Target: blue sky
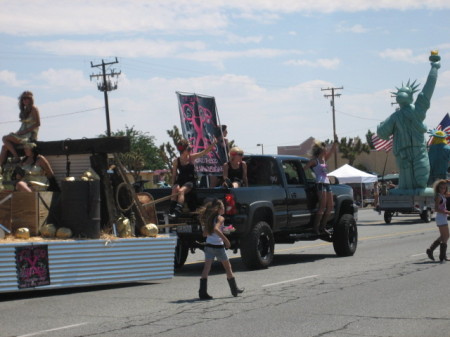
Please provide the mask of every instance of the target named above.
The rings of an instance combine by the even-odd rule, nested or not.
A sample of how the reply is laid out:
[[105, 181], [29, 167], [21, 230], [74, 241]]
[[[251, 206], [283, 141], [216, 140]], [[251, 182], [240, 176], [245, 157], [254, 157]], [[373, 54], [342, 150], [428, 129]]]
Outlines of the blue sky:
[[88, 76], [99, 71], [90, 64], [113, 61], [117, 56], [119, 63], [112, 67], [121, 73], [117, 90], [109, 93], [111, 127], [113, 131], [132, 126], [155, 137], [156, 145], [168, 140], [166, 130], [180, 124], [175, 91], [192, 92], [215, 97], [221, 122], [229, 126], [229, 138], [249, 153], [259, 153], [261, 149], [255, 145], [262, 142], [266, 153], [276, 153], [276, 146], [297, 145], [310, 136], [323, 140], [332, 137], [332, 117], [329, 99], [324, 98], [323, 88], [344, 87], [336, 101], [336, 128], [339, 137], [364, 137], [368, 129], [375, 131], [377, 125], [395, 110], [390, 92], [409, 79], [416, 79], [423, 84], [430, 68], [428, 60], [430, 50], [438, 48], [442, 61], [438, 82], [425, 122], [429, 128], [435, 127], [450, 109], [450, 73], [447, 61], [450, 57], [450, 2], [445, 0], [425, 1], [408, 0], [390, 1], [354, 0], [350, 1], [228, 0], [100, 1], [0, 0], [0, 135], [15, 131], [19, 128], [17, 98], [23, 90], [32, 90], [42, 118], [40, 140], [78, 139], [94, 137], [106, 131], [103, 95]]

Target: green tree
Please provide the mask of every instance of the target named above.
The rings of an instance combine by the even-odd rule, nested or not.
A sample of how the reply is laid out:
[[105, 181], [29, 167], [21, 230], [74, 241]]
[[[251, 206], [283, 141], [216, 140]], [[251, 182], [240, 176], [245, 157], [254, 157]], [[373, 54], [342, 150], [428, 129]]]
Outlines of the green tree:
[[371, 130], [368, 130], [368, 131], [365, 137], [366, 137], [367, 144], [369, 145], [370, 149], [375, 149], [375, 148], [372, 141], [372, 136], [376, 133], [371, 132]]
[[172, 164], [174, 159], [178, 157], [178, 151], [176, 148], [176, 144], [183, 138], [177, 126], [175, 124], [171, 130], [167, 130], [167, 133], [172, 140], [172, 144], [169, 142], [164, 143], [159, 146], [159, 156], [163, 159], [165, 166], [169, 171], [169, 173], [167, 176], [168, 181], [171, 181], [172, 170], [173, 166]]
[[[130, 152], [123, 154], [119, 154], [119, 157], [127, 169], [132, 172], [135, 181], [141, 180], [139, 173], [143, 170], [155, 170], [165, 168], [165, 162], [161, 156], [158, 148], [155, 144], [155, 138], [147, 133], [142, 131], [136, 130], [133, 125], [132, 127], [125, 126], [125, 130], [117, 130], [116, 132], [112, 132], [111, 136], [116, 137], [126, 136], [130, 138]], [[100, 137], [106, 137], [106, 133], [105, 135], [100, 135]]]
[[341, 153], [341, 157], [348, 160], [349, 165], [353, 165], [354, 162], [357, 156], [364, 152], [366, 153], [370, 153], [370, 146], [367, 144], [362, 142], [359, 137], [351, 138], [347, 140], [346, 136], [340, 139], [339, 148], [339, 152]]

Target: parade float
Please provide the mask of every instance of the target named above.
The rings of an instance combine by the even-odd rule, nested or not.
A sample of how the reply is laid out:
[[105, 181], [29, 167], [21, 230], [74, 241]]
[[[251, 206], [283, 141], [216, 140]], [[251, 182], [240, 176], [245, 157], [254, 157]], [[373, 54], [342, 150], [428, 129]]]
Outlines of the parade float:
[[384, 211], [384, 219], [386, 223], [390, 223], [394, 213], [418, 213], [424, 222], [430, 222], [432, 213], [434, 209], [434, 190], [428, 186], [434, 182], [429, 182], [430, 176], [430, 162], [424, 135], [428, 131], [424, 122], [427, 111], [430, 107], [430, 102], [436, 85], [441, 59], [437, 51], [432, 51], [429, 59], [431, 66], [426, 82], [414, 102], [414, 94], [419, 91], [419, 83], [409, 81], [392, 93], [396, 98], [399, 108], [384, 121], [380, 123], [377, 129], [377, 134], [381, 139], [388, 140], [392, 137], [393, 141], [393, 151], [399, 170], [399, 181], [398, 186], [387, 193], [381, 193], [378, 210]]
[[40, 154], [44, 155], [51, 164], [61, 192], [14, 192], [5, 173], [0, 194], [0, 293], [147, 281], [173, 278], [174, 271], [174, 252], [177, 240], [176, 236], [166, 233], [164, 224], [159, 225], [152, 195], [136, 193], [127, 177], [126, 170], [120, 162], [118, 154], [128, 152], [130, 147], [129, 139], [125, 137], [106, 137], [95, 139], [86, 139], [43, 142], [37, 142]]

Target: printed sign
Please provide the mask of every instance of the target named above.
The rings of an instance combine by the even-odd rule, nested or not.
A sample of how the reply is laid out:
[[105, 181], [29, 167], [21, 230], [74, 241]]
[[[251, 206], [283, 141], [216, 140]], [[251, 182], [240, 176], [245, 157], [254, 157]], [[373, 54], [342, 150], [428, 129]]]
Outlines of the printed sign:
[[48, 255], [48, 245], [35, 245], [33, 246], [23, 246], [15, 248], [18, 284], [18, 288], [22, 289], [41, 286], [50, 284], [50, 279]]
[[177, 92], [182, 130], [184, 137], [191, 143], [194, 153], [200, 152], [209, 146], [215, 138], [219, 140], [216, 148], [207, 155], [195, 161], [195, 166], [196, 172], [200, 173], [216, 175], [221, 175], [223, 170], [223, 165], [227, 160], [227, 155], [220, 125], [218, 121], [218, 116], [214, 97], [208, 96], [203, 96], [195, 94], [184, 94]]

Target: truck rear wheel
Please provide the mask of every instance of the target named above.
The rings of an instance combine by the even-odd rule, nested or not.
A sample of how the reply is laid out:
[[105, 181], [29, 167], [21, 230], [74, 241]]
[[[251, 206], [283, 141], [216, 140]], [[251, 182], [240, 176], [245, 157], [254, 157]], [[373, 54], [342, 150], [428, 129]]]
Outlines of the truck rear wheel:
[[356, 222], [352, 214], [344, 214], [340, 219], [337, 225], [335, 226], [333, 234], [333, 246], [335, 251], [338, 256], [350, 256], [354, 255], [357, 247], [358, 235]]
[[267, 268], [272, 263], [274, 255], [274, 245], [275, 247], [274, 237], [271, 229], [267, 222], [263, 221], [258, 221], [248, 235], [240, 240], [241, 258], [246, 267], [250, 269], [260, 269]]
[[390, 224], [392, 220], [393, 213], [389, 211], [385, 211], [384, 214], [384, 219], [386, 224]]
[[174, 269], [178, 269], [182, 268], [186, 261], [189, 251], [189, 247], [187, 243], [180, 239], [178, 239], [177, 244], [175, 248]]

